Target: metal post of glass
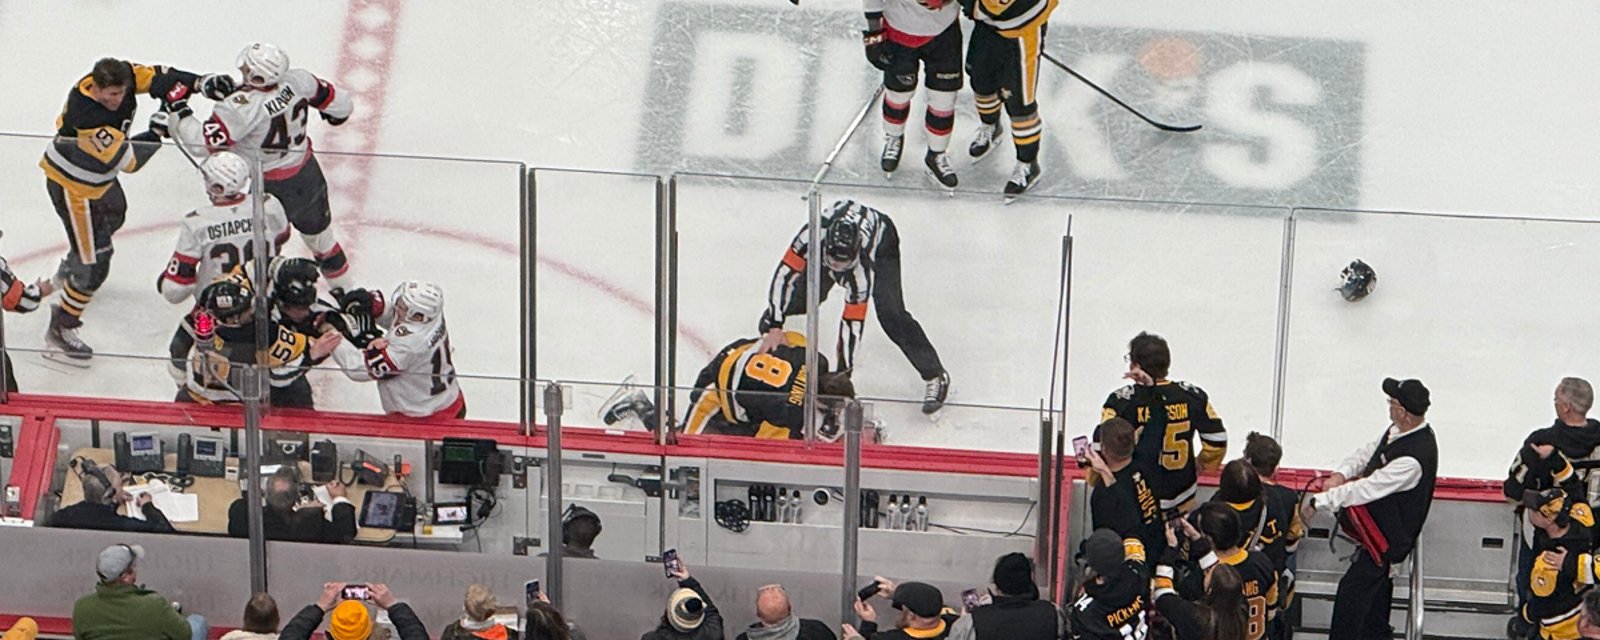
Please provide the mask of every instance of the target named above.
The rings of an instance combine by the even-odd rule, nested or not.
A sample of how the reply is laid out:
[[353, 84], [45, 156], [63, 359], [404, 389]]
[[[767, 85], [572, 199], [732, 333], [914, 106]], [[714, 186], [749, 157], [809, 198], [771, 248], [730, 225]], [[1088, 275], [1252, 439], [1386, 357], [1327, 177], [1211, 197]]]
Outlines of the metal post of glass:
[[845, 453], [844, 510], [842, 521], [843, 559], [841, 593], [841, 612], [842, 622], [853, 622], [853, 604], [856, 598], [854, 581], [858, 573], [858, 553], [861, 495], [860, 479], [861, 441], [863, 422], [863, 408], [859, 401], [850, 398], [846, 406], [844, 424]]
[[547, 532], [545, 546], [548, 552], [546, 567], [546, 591], [552, 603], [558, 606], [562, 603], [562, 566], [564, 550], [558, 545], [562, 528], [562, 470], [560, 434], [563, 410], [563, 398], [561, 386], [554, 382], [549, 382], [544, 389], [544, 402], [547, 421], [547, 461], [546, 468], [547, 512]]

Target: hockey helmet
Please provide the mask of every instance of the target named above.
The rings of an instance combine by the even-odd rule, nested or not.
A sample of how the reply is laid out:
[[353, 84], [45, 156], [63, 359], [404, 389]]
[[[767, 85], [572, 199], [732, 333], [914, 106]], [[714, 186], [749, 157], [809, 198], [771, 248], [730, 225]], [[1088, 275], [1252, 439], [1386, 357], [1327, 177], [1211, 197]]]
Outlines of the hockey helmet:
[[229, 151], [219, 151], [205, 160], [200, 167], [202, 176], [205, 182], [208, 195], [214, 200], [232, 200], [248, 193], [251, 185], [251, 168], [248, 162], [239, 155]]
[[441, 317], [443, 308], [443, 292], [437, 285], [418, 281], [407, 281], [400, 284], [394, 291], [390, 298], [394, 306], [394, 323], [427, 324]]
[[1341, 276], [1342, 283], [1338, 290], [1344, 299], [1349, 302], [1356, 302], [1366, 297], [1375, 289], [1378, 279], [1374, 270], [1362, 260], [1356, 259], [1343, 269]]
[[252, 312], [252, 291], [238, 280], [229, 278], [209, 285], [200, 293], [199, 304], [222, 324], [238, 326]]
[[309, 259], [298, 258], [279, 258], [274, 261], [273, 280], [273, 297], [277, 302], [298, 307], [309, 307], [316, 299], [317, 294], [316, 285], [320, 276], [317, 263]]
[[832, 215], [823, 240], [823, 250], [824, 264], [833, 272], [844, 272], [853, 269], [859, 262], [863, 246], [861, 205], [847, 200], [834, 203]]
[[245, 85], [258, 89], [264, 89], [276, 86], [289, 68], [289, 59], [286, 53], [276, 45], [257, 42], [246, 47], [239, 55], [237, 60]]

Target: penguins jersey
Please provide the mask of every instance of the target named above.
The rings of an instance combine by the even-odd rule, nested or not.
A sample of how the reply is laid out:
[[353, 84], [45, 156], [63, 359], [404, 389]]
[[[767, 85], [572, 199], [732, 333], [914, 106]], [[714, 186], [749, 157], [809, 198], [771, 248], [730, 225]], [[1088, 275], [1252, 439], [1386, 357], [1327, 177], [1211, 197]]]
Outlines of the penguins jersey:
[[0, 258], [0, 301], [4, 310], [13, 312], [24, 313], [36, 310], [42, 300], [42, 296], [37, 285], [25, 283], [18, 279], [10, 269], [8, 263], [4, 258]]
[[1125, 538], [1123, 542], [1125, 559], [1124, 568], [1130, 574], [1111, 579], [1104, 584], [1086, 584], [1082, 595], [1072, 603], [1069, 612], [1069, 637], [1092, 640], [1145, 640], [1149, 630], [1144, 613], [1149, 607], [1150, 582], [1147, 578], [1146, 550], [1136, 538]]
[[[203, 404], [231, 403], [242, 401], [227, 385], [237, 385], [237, 379], [230, 378], [232, 366], [256, 363], [255, 329], [253, 322], [238, 327], [218, 326], [209, 343], [195, 343], [187, 358], [185, 388], [196, 402]], [[268, 350], [269, 364], [269, 382], [274, 387], [286, 387], [305, 375], [307, 369], [314, 364], [310, 357], [311, 336], [296, 331], [275, 321], [269, 331], [274, 339]], [[195, 339], [194, 316], [192, 312], [183, 319], [183, 329], [190, 339]]]
[[960, 0], [964, 14], [972, 20], [988, 24], [1005, 36], [1014, 37], [1025, 31], [1045, 24], [1060, 0]]
[[[741, 435], [765, 439], [803, 438], [804, 400], [810, 378], [806, 365], [805, 338], [796, 332], [784, 332], [785, 341], [767, 354], [756, 353], [758, 340], [742, 339], [727, 345], [698, 375], [690, 400], [691, 408], [685, 422], [685, 433], [696, 434]], [[828, 361], [818, 354], [818, 365], [826, 371]]]
[[384, 339], [388, 343], [382, 348], [370, 346], [362, 351], [345, 340], [334, 351], [334, 358], [349, 377], [359, 381], [376, 380], [382, 407], [386, 413], [417, 417], [429, 417], [449, 409], [461, 399], [461, 391], [453, 364], [449, 337], [445, 321], [441, 317], [424, 324], [396, 323]]
[[960, 5], [954, 0], [863, 0], [863, 9], [869, 22], [875, 18], [881, 18], [887, 39], [912, 48], [919, 47], [942, 33], [955, 23], [960, 13]]
[[[180, 230], [175, 249], [165, 271], [158, 281], [157, 288], [169, 302], [177, 304], [191, 299], [207, 285], [225, 277], [254, 258], [253, 212], [250, 203], [227, 206], [209, 205], [186, 214], [180, 221]], [[264, 198], [265, 234], [272, 244], [266, 257], [270, 260], [289, 237], [289, 227], [283, 207], [276, 198], [269, 195]]]
[[[1243, 582], [1243, 588], [1247, 609], [1247, 627], [1245, 640], [1260, 640], [1266, 632], [1267, 622], [1276, 616], [1279, 605], [1278, 576], [1263, 553], [1240, 549], [1225, 557], [1214, 552], [1201, 559], [1200, 564], [1202, 570], [1217, 562], [1228, 564], [1238, 571]], [[1197, 596], [1204, 591], [1201, 572], [1192, 572], [1190, 584], [1182, 591]]]
[[138, 93], [159, 98], [177, 84], [185, 84], [199, 92], [200, 76], [163, 66], [150, 66], [124, 62], [129, 69], [133, 82], [117, 109], [108, 109], [92, 97], [93, 83], [91, 75], [85, 75], [70, 92], [56, 123], [56, 137], [47, 148], [39, 164], [49, 179], [58, 184], [73, 198], [100, 198], [120, 172], [136, 172], [159, 147], [159, 138], [153, 133], [145, 132], [132, 137], [132, 141], [148, 144], [132, 145], [128, 135], [136, 110]]
[[[1196, 457], [1202, 470], [1211, 471], [1218, 469], [1226, 453], [1227, 435], [1204, 390], [1187, 383], [1158, 380], [1154, 386], [1130, 385], [1120, 388], [1108, 397], [1103, 407], [1101, 422], [1117, 416], [1127, 420], [1137, 428], [1134, 459], [1146, 465], [1148, 480], [1164, 511], [1182, 507], [1194, 498], [1197, 484]], [[1201, 450], [1197, 456], [1192, 452], [1195, 431], [1200, 434]], [[1163, 409], [1159, 415], [1152, 416], [1152, 407], [1158, 405]]]
[[[824, 235], [834, 216], [847, 214], [853, 211], [861, 217], [860, 230], [862, 237], [859, 259], [849, 271], [824, 273], [824, 278], [830, 278], [845, 289], [846, 296], [836, 351], [839, 372], [853, 369], [855, 351], [861, 339], [872, 291], [874, 257], [883, 237], [885, 214], [869, 207], [847, 200], [836, 204], [830, 214], [821, 220]], [[802, 226], [778, 266], [769, 289], [768, 306], [760, 322], [759, 329], [763, 333], [773, 328], [782, 328], [787, 311], [797, 304], [803, 309], [805, 300], [797, 300], [806, 281], [807, 258], [809, 251], [809, 229]]]
[[353, 103], [347, 94], [339, 91], [330, 83], [303, 69], [293, 68], [286, 72], [277, 86], [264, 90], [243, 87], [216, 104], [210, 117], [202, 123], [186, 117], [175, 126], [178, 139], [190, 150], [204, 149], [208, 153], [229, 148], [247, 158], [261, 158], [265, 180], [281, 180], [293, 176], [308, 159], [312, 146], [307, 134], [309, 109], [317, 109], [332, 123], [341, 123], [352, 115]]

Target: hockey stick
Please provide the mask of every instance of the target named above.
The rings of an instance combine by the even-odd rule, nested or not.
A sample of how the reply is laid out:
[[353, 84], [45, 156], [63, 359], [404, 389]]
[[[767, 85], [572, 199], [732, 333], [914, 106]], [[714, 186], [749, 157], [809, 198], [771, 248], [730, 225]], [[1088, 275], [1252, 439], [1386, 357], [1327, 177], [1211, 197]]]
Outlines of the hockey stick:
[[886, 88], [880, 83], [875, 90], [854, 117], [850, 125], [836, 143], [815, 174], [806, 194], [802, 196], [803, 200], [809, 199], [811, 193], [816, 191], [831, 169], [837, 157], [860, 126], [873, 107], [883, 95]]
[[1087, 78], [1071, 68], [1048, 52], [1040, 54], [1048, 61], [1085, 84], [1116, 104], [1152, 126], [1163, 131], [1188, 133], [1200, 130], [1203, 126], [1199, 124], [1187, 125], [1174, 125], [1160, 122], [1150, 118]]

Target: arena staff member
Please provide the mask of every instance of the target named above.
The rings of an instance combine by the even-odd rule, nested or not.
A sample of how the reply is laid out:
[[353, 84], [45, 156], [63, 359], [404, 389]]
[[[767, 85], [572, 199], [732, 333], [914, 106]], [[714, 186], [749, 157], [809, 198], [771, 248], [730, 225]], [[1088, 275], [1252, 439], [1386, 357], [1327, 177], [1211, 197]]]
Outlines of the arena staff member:
[[1341, 463], [1325, 484], [1323, 492], [1309, 498], [1302, 514], [1307, 520], [1318, 512], [1338, 512], [1345, 527], [1363, 546], [1363, 552], [1357, 554], [1337, 587], [1329, 640], [1343, 640], [1387, 636], [1392, 632], [1388, 622], [1393, 588], [1392, 567], [1408, 558], [1422, 530], [1432, 502], [1438, 461], [1436, 436], [1424, 416], [1430, 405], [1428, 389], [1417, 379], [1398, 380], [1385, 378], [1381, 388], [1389, 398], [1390, 426], [1378, 440], [1363, 447]]

